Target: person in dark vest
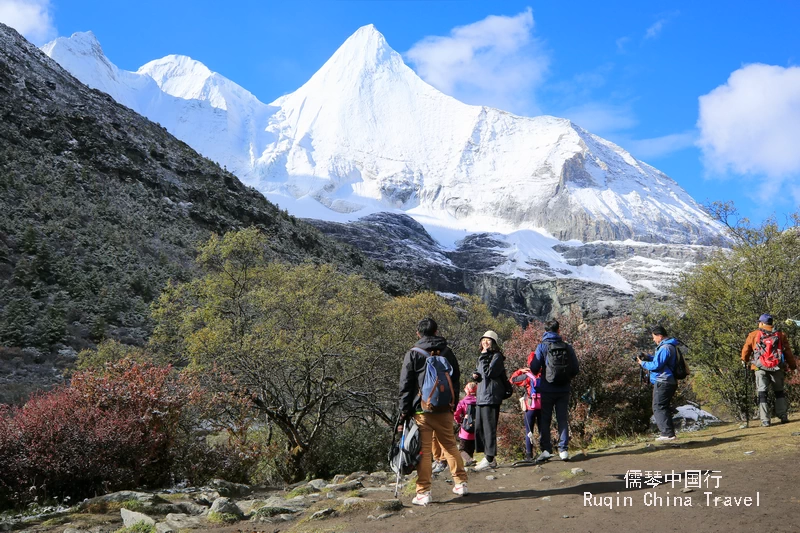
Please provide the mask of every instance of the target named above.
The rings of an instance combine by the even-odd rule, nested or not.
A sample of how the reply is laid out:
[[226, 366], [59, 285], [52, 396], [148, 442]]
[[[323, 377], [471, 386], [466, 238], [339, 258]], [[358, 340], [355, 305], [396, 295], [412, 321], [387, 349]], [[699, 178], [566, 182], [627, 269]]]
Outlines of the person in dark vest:
[[553, 454], [550, 429], [554, 410], [555, 410], [559, 437], [558, 445], [560, 458], [565, 461], [569, 460], [568, 444], [569, 440], [569, 423], [568, 416], [571, 379], [579, 374], [579, 364], [574, 350], [570, 344], [564, 342], [559, 334], [560, 324], [555, 320], [545, 322], [545, 332], [539, 345], [529, 356], [528, 367], [533, 375], [541, 373], [539, 391], [541, 395], [540, 434], [540, 453], [536, 460], [538, 462], [549, 460]]
[[476, 472], [497, 467], [496, 457], [497, 453], [497, 427], [499, 419], [500, 407], [504, 398], [505, 384], [507, 377], [504, 363], [505, 358], [499, 347], [499, 338], [496, 332], [490, 330], [485, 333], [480, 340], [481, 353], [478, 359], [477, 366], [472, 376], [473, 380], [478, 383], [475, 431], [475, 452], [484, 452], [484, 457], [475, 467]]
[[[402, 432], [402, 421], [412, 416], [418, 425], [421, 444], [421, 457], [417, 467], [416, 494], [411, 504], [425, 506], [431, 502], [432, 452], [432, 440], [435, 433], [442, 448], [454, 482], [453, 492], [458, 495], [467, 495], [467, 474], [455, 440], [453, 429], [453, 410], [449, 409], [435, 412], [425, 412], [421, 393], [425, 379], [427, 359], [432, 356], [444, 357], [450, 364], [455, 375], [452, 386], [457, 387], [457, 361], [445, 338], [438, 335], [438, 324], [431, 318], [425, 318], [419, 322], [417, 329], [418, 342], [405, 354], [401, 370], [399, 403], [400, 419], [401, 423], [397, 429]], [[457, 400], [458, 388], [452, 388], [453, 400]]]

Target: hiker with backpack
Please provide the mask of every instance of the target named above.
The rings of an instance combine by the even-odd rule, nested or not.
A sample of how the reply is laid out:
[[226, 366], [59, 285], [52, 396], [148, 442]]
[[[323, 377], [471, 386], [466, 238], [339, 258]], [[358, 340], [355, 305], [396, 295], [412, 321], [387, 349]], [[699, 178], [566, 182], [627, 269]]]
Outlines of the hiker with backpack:
[[465, 396], [459, 403], [454, 414], [454, 421], [459, 424], [459, 447], [465, 466], [471, 466], [475, 464], [473, 457], [475, 450], [475, 424], [477, 409], [477, 399], [476, 395], [478, 387], [477, 383], [473, 382], [468, 382], [464, 388]]
[[679, 356], [678, 348], [680, 341], [667, 335], [666, 329], [660, 325], [656, 325], [650, 328], [653, 341], [657, 346], [653, 357], [646, 361], [637, 355], [636, 361], [642, 368], [649, 371], [649, 380], [653, 386], [652, 403], [653, 411], [660, 434], [655, 440], [660, 442], [665, 441], [672, 441], [676, 439], [671, 406], [671, 401], [677, 389], [676, 367], [679, 363]]
[[490, 330], [484, 333], [480, 340], [481, 353], [478, 359], [477, 366], [472, 376], [473, 381], [478, 382], [477, 401], [477, 413], [475, 433], [475, 446], [476, 452], [484, 452], [484, 457], [475, 467], [476, 472], [497, 467], [496, 457], [497, 453], [497, 427], [499, 419], [500, 407], [503, 400], [511, 396], [512, 389], [508, 380], [504, 364], [505, 358], [499, 347], [499, 337], [496, 332]]
[[525, 388], [525, 393], [520, 399], [520, 407], [524, 416], [525, 434], [525, 461], [533, 461], [534, 436], [534, 428], [538, 427], [541, 416], [541, 393], [537, 391], [540, 383], [540, 375], [534, 375], [529, 368], [521, 368], [511, 374], [510, 381], [513, 385]]
[[798, 368], [788, 339], [784, 333], [774, 329], [772, 316], [765, 313], [759, 317], [758, 329], [750, 332], [742, 349], [741, 360], [743, 365], [750, 363], [751, 368], [754, 372], [759, 404], [759, 416], [763, 426], [771, 426], [771, 420], [768, 402], [768, 389], [771, 385], [775, 396], [775, 413], [782, 424], [788, 423], [788, 404], [785, 396], [784, 385], [785, 374]]
[[399, 402], [400, 420], [397, 431], [404, 431], [403, 421], [412, 417], [418, 426], [420, 445], [420, 458], [417, 468], [416, 495], [412, 501], [414, 505], [426, 505], [431, 502], [432, 452], [432, 443], [434, 432], [442, 447], [454, 482], [453, 492], [458, 495], [467, 495], [467, 476], [462, 459], [457, 447], [453, 430], [453, 413], [457, 390], [454, 386], [458, 379], [456, 359], [445, 338], [438, 335], [438, 324], [431, 318], [425, 318], [418, 323], [417, 330], [418, 342], [405, 354], [401, 370]]
[[540, 462], [548, 460], [552, 457], [553, 450], [550, 431], [553, 413], [555, 408], [559, 439], [558, 445], [560, 458], [565, 461], [569, 460], [568, 446], [569, 438], [569, 424], [568, 417], [570, 390], [570, 381], [580, 373], [579, 364], [572, 346], [564, 341], [559, 334], [560, 324], [555, 320], [549, 320], [544, 325], [545, 331], [541, 342], [529, 356], [528, 367], [533, 375], [541, 374], [539, 389], [541, 395], [540, 436], [540, 454], [535, 461]]

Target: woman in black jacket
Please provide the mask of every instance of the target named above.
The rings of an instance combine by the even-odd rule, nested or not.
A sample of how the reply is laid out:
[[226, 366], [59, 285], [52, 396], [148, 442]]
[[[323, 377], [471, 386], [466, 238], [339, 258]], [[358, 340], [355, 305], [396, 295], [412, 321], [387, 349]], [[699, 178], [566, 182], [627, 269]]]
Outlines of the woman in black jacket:
[[507, 376], [504, 364], [505, 357], [498, 347], [499, 339], [497, 333], [490, 330], [483, 335], [480, 341], [481, 353], [478, 359], [477, 367], [472, 376], [473, 380], [478, 382], [476, 418], [475, 422], [476, 452], [482, 452], [486, 455], [475, 467], [476, 471], [484, 470], [498, 467], [495, 460], [497, 445], [497, 426], [499, 418], [500, 406], [504, 398], [505, 384]]

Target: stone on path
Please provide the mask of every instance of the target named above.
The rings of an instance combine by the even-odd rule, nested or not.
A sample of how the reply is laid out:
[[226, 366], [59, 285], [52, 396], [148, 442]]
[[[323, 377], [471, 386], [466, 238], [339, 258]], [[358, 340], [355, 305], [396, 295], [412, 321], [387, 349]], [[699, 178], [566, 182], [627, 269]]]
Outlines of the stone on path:
[[124, 526], [127, 527], [131, 527], [136, 524], [142, 522], [150, 526], [155, 526], [156, 523], [155, 520], [145, 514], [132, 511], [122, 508], [120, 511]]

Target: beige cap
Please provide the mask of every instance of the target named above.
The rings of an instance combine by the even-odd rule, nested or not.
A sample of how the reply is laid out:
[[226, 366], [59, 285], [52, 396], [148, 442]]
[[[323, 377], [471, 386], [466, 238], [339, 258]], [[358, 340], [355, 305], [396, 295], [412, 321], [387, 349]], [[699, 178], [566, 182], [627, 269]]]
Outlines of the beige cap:
[[499, 344], [499, 338], [496, 332], [490, 330], [485, 332], [481, 339], [485, 338], [489, 338], [493, 340], [498, 344]]

